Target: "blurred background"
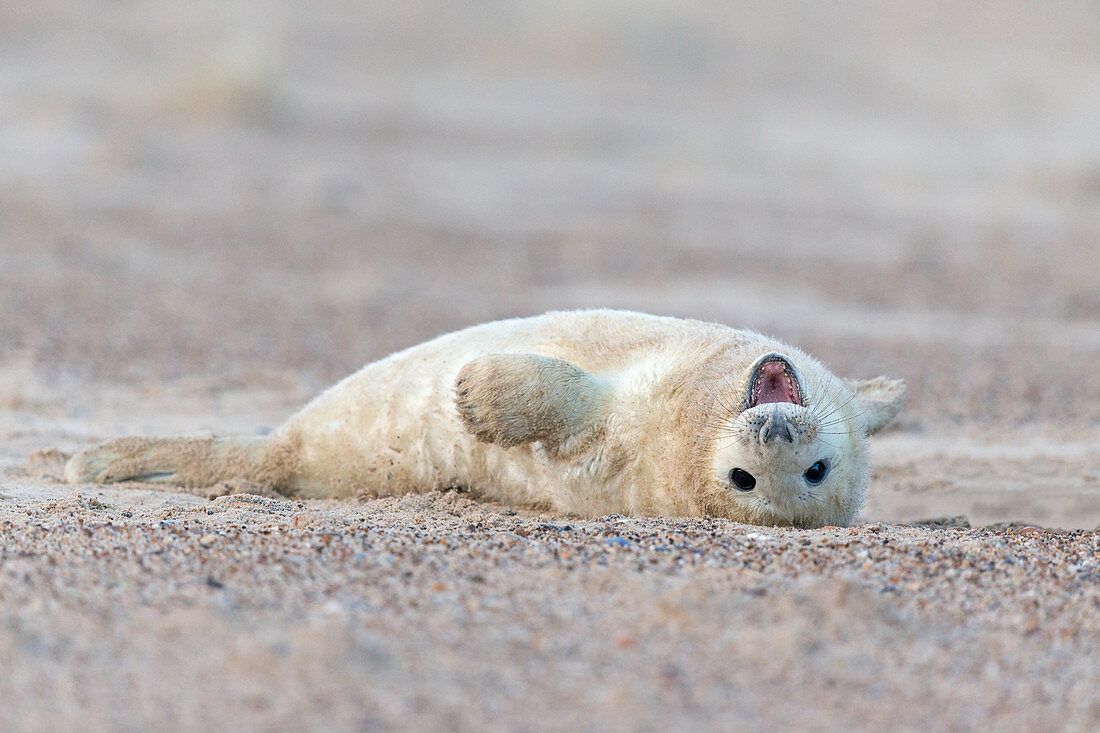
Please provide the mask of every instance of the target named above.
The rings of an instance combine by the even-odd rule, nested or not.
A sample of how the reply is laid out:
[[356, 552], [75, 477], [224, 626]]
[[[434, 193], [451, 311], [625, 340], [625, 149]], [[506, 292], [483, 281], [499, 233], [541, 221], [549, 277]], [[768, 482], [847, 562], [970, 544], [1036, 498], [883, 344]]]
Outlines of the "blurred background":
[[[81, 396], [115, 384], [134, 390], [184, 381], [212, 392], [266, 385], [287, 397], [276, 414], [371, 359], [470, 323], [561, 308], [608, 306], [720, 321], [761, 330], [805, 347], [847, 376], [905, 376], [911, 387], [899, 434], [1036, 435], [1095, 444], [1100, 416], [1100, 17], [1095, 2], [699, 2], [676, 0], [311, 2], [6, 0], [0, 4], [0, 377], [0, 406], [73, 418]], [[1094, 447], [1071, 478], [1095, 488]], [[109, 430], [69, 427], [72, 442]]]

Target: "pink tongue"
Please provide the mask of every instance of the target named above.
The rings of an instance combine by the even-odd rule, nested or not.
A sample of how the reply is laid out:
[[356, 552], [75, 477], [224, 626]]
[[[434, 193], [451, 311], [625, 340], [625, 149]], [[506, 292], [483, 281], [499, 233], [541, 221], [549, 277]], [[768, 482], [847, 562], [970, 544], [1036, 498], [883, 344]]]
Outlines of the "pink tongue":
[[774, 403], [796, 403], [797, 399], [794, 385], [782, 362], [774, 361], [763, 364], [757, 380], [757, 404]]

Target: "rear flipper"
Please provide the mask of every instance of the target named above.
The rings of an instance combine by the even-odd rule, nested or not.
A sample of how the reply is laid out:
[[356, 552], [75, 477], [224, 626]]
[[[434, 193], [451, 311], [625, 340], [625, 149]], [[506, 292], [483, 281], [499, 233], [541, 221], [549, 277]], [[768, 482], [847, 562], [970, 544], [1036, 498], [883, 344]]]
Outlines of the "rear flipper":
[[455, 402], [465, 427], [481, 441], [508, 447], [539, 441], [554, 454], [563, 455], [582, 446], [597, 433], [603, 422], [609, 391], [606, 381], [565, 360], [533, 354], [499, 354], [474, 359], [462, 368], [455, 382]]
[[230, 437], [184, 438], [158, 438], [124, 437], [84, 448], [66, 463], [64, 478], [68, 483], [109, 483], [125, 481], [136, 481], [192, 487], [207, 487], [226, 479], [241, 478], [279, 490], [286, 490], [297, 468], [292, 451], [280, 450], [264, 438]]

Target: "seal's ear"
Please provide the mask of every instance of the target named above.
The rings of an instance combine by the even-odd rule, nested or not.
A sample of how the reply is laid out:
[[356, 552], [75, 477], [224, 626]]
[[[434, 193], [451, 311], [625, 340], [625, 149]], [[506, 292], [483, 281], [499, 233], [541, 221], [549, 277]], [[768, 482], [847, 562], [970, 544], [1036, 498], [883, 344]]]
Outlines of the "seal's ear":
[[882, 376], [867, 380], [845, 379], [845, 383], [853, 393], [856, 410], [865, 426], [868, 434], [874, 433], [889, 423], [901, 409], [905, 387], [904, 381], [899, 379], [891, 379]]

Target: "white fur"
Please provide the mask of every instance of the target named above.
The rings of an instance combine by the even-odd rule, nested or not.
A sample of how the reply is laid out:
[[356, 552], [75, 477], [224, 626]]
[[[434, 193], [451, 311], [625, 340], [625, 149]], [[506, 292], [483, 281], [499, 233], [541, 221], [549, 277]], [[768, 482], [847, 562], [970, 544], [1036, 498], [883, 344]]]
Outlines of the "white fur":
[[[292, 488], [306, 496], [392, 493], [461, 486], [483, 497], [516, 504], [541, 504], [560, 511], [591, 515], [611, 513], [662, 515], [718, 514], [756, 523], [848, 524], [864, 501], [869, 473], [865, 436], [850, 389], [815, 360], [793, 348], [756, 333], [713, 324], [615, 311], [578, 311], [495, 322], [448, 334], [368, 365], [316, 398], [271, 437], [295, 446], [302, 462]], [[611, 395], [598, 439], [575, 454], [560, 455], [538, 442], [506, 448], [477, 440], [463, 425], [455, 407], [454, 382], [463, 366], [479, 356], [528, 352], [567, 360], [600, 377]], [[797, 366], [808, 392], [807, 398], [830, 423], [813, 442], [783, 454], [762, 454], [729, 437], [741, 415], [735, 408], [745, 371], [758, 356], [779, 350]], [[744, 462], [761, 478], [761, 488], [750, 497], [729, 488], [728, 471]], [[808, 494], [798, 481], [805, 468], [827, 453], [833, 464], [828, 480]]]
[[[486, 324], [448, 334], [370, 364], [317, 397], [268, 438], [123, 438], [86, 448], [71, 459], [64, 474], [70, 482], [138, 480], [201, 486], [237, 476], [305, 497], [394, 494], [457, 487], [488, 499], [581, 514], [716, 515], [748, 522], [813, 526], [850, 523], [863, 502], [869, 479], [866, 434], [883, 426], [899, 409], [904, 385], [891, 380], [842, 381], [805, 353], [759, 334], [715, 324], [615, 311], [599, 310], [554, 313]], [[782, 403], [750, 406], [746, 396], [755, 364], [782, 358], [798, 383], [804, 404]], [[752, 491], [738, 491], [729, 478], [733, 467], [750, 472], [758, 483]], [[818, 487], [807, 482], [806, 469], [824, 458], [832, 469]]]

